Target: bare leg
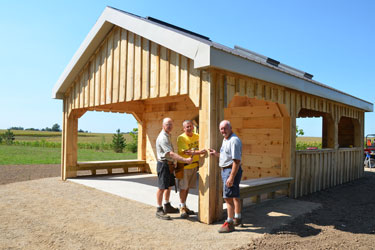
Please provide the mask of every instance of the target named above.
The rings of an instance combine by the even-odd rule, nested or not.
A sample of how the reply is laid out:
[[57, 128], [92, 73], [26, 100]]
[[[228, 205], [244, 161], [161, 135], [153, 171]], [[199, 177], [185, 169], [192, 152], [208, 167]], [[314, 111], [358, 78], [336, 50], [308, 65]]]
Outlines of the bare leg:
[[241, 200], [238, 198], [233, 198], [234, 204], [234, 212], [237, 214], [241, 213], [241, 208], [242, 210], [241, 205]]
[[162, 206], [162, 202], [163, 194], [165, 190], [166, 189], [158, 189], [156, 194], [157, 202], [157, 203], [159, 207]]
[[232, 218], [233, 220], [234, 216], [234, 210], [235, 204], [234, 206], [233, 198], [225, 198], [225, 201], [227, 205], [227, 210], [228, 218]]
[[182, 190], [181, 188], [180, 193], [180, 203], [186, 203], [187, 198], [189, 189], [186, 190]]
[[165, 190], [164, 197], [165, 201], [169, 201], [170, 198], [171, 188], [170, 186], [169, 188]]

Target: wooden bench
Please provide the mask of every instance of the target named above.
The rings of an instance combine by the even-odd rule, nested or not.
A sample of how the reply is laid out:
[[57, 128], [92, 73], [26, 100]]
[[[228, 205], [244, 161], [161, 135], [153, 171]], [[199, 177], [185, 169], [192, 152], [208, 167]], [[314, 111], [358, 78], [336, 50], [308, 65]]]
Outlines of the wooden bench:
[[112, 169], [123, 169], [124, 173], [128, 173], [129, 172], [129, 168], [138, 168], [135, 172], [147, 172], [146, 165], [147, 165], [145, 160], [113, 160], [111, 161], [98, 161], [82, 162], [78, 162], [77, 165], [77, 171], [84, 170], [90, 170], [92, 175], [96, 175], [96, 170], [103, 169], [107, 170], [107, 174], [112, 174]]
[[289, 191], [290, 185], [294, 177], [264, 177], [266, 178], [250, 179], [241, 181], [240, 185], [240, 189], [241, 207], [243, 206], [243, 199], [246, 198], [253, 197], [253, 202], [259, 203], [261, 199], [261, 194], [267, 193], [269, 199], [274, 199], [276, 191], [281, 190], [285, 190]]

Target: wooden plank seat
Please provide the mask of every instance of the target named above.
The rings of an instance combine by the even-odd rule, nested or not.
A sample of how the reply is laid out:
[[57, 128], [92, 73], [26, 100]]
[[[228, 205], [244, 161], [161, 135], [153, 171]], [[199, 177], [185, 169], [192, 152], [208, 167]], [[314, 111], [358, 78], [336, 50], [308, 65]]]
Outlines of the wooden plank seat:
[[138, 168], [138, 171], [133, 171], [136, 172], [146, 172], [146, 161], [144, 160], [112, 160], [110, 161], [98, 161], [82, 162], [78, 162], [77, 165], [77, 169], [78, 171], [83, 170], [90, 170], [92, 174], [92, 175], [96, 175], [96, 170], [100, 169], [104, 169], [107, 170], [107, 174], [112, 174], [112, 169], [123, 169], [124, 173], [128, 173], [129, 172], [129, 168]]
[[243, 199], [246, 198], [252, 197], [254, 203], [259, 203], [261, 198], [261, 194], [268, 193], [268, 198], [273, 199], [275, 198], [275, 192], [279, 190], [285, 190], [289, 191], [290, 185], [294, 177], [266, 177], [264, 178], [250, 179], [241, 181], [240, 185], [240, 189], [241, 207], [243, 204]]

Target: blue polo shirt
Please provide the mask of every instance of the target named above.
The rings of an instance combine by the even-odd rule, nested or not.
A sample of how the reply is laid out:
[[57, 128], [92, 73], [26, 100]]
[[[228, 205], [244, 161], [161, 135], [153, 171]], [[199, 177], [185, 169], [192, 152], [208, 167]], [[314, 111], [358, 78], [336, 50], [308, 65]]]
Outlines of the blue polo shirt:
[[232, 133], [230, 137], [227, 139], [224, 138], [222, 144], [220, 151], [219, 166], [222, 167], [226, 167], [232, 164], [234, 159], [239, 160], [241, 160], [242, 156], [242, 143], [240, 139], [233, 133]]

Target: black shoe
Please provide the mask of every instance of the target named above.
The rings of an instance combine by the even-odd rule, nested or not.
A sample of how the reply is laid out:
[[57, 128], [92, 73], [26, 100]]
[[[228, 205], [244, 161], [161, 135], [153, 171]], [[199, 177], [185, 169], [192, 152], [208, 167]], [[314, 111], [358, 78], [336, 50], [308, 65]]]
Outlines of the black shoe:
[[172, 207], [169, 201], [168, 203], [164, 204], [163, 208], [165, 213], [179, 213], [179, 209], [177, 208]]
[[158, 208], [156, 213], [156, 217], [160, 219], [167, 220], [171, 220], [170, 216], [166, 214], [162, 208]]
[[189, 217], [188, 213], [187, 212], [187, 208], [185, 207], [181, 207], [180, 210], [180, 217], [185, 219]]
[[195, 212], [194, 211], [189, 209], [189, 208], [186, 207], [187, 214], [190, 215], [195, 215]]
[[242, 227], [243, 226], [242, 221], [242, 219], [240, 218], [234, 218], [234, 226], [237, 226]]

